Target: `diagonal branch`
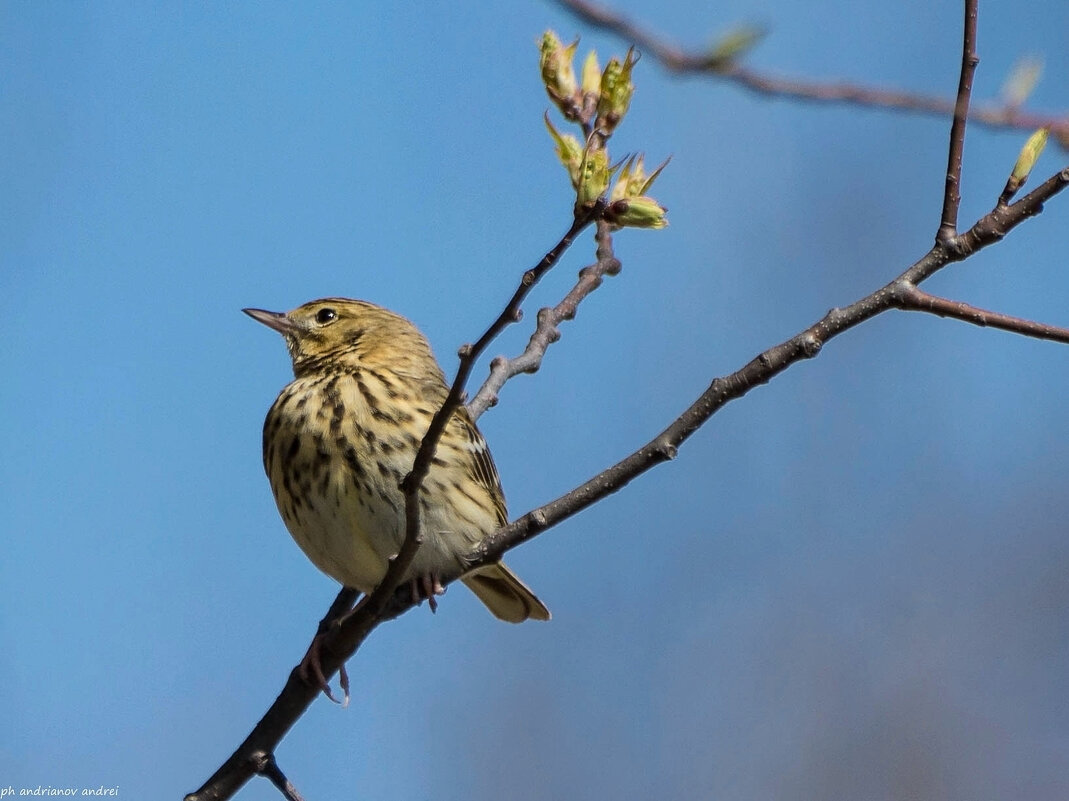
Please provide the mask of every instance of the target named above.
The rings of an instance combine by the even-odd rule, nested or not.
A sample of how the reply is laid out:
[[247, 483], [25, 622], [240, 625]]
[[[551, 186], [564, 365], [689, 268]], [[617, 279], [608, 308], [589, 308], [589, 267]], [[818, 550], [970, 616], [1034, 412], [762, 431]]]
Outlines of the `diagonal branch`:
[[[675, 458], [679, 446], [728, 402], [742, 397], [755, 387], [764, 384], [797, 362], [816, 356], [828, 341], [874, 316], [894, 308], [910, 308], [910, 276], [929, 277], [948, 264], [964, 260], [979, 250], [1001, 240], [1003, 236], [1042, 209], [1042, 203], [1069, 186], [1068, 166], [1017, 203], [1007, 207], [997, 207], [960, 237], [961, 247], [952, 252], [937, 244], [922, 258], [889, 284], [845, 307], [833, 309], [811, 326], [785, 341], [764, 351], [736, 372], [714, 379], [706, 390], [662, 432], [627, 457], [561, 497], [529, 512], [484, 540], [473, 556], [472, 567], [501, 559], [504, 553], [622, 488], [632, 480], [656, 465]], [[1034, 336], [1034, 330], [1024, 330], [1039, 324], [1028, 324], [1019, 329], [998, 325], [1009, 330]], [[1064, 329], [1051, 329], [1049, 339], [1063, 340], [1053, 332], [1069, 333]]]
[[[775, 97], [827, 104], [839, 104], [944, 116], [955, 114], [956, 100], [913, 92], [871, 87], [848, 82], [826, 82], [772, 76], [747, 67], [737, 61], [713, 57], [707, 52], [687, 51], [655, 34], [609, 7], [587, 0], [556, 0], [559, 4], [586, 23], [614, 34], [657, 59], [669, 71], [680, 74], [697, 74], [724, 81], [765, 97]], [[1046, 127], [1063, 148], [1069, 149], [1069, 117], [1020, 111], [1017, 106], [989, 104], [972, 110], [969, 118], [971, 123], [998, 130], [1031, 131]]]
[[[845, 307], [832, 309], [815, 323], [789, 339], [766, 350], [733, 373], [713, 379], [707, 389], [658, 435], [617, 463], [562, 496], [527, 513], [483, 540], [467, 561], [470, 570], [500, 560], [505, 553], [626, 486], [630, 481], [657, 465], [675, 458], [679, 447], [720, 409], [801, 361], [817, 356], [828, 341], [873, 317], [892, 309], [912, 309], [914, 282], [923, 281], [951, 263], [961, 262], [984, 248], [994, 244], [1019, 225], [1042, 211], [1044, 203], [1069, 186], [1069, 167], [1065, 167], [1012, 206], [997, 206], [959, 237], [959, 246], [951, 250], [937, 243], [925, 255], [887, 285]], [[383, 615], [383, 619], [395, 617], [414, 605], [410, 595], [399, 593]], [[1025, 322], [1022, 330], [998, 325], [1014, 332], [1035, 335], [1027, 329], [1038, 325]], [[443, 583], [454, 581], [459, 576], [443, 576]], [[1067, 331], [1050, 327], [1049, 332]], [[1043, 337], [1060, 340], [1060, 336]]]
[[[959, 237], [959, 247], [950, 250], [937, 243], [928, 253], [885, 286], [847, 306], [830, 310], [824, 317], [786, 341], [769, 348], [734, 373], [713, 379], [707, 389], [678, 417], [658, 435], [620, 461], [564, 495], [525, 514], [486, 538], [468, 559], [469, 570], [498, 561], [508, 551], [619, 490], [652, 467], [675, 458], [679, 447], [720, 409], [799, 362], [817, 356], [828, 341], [871, 318], [892, 309], [908, 309], [914, 281], [922, 281], [949, 264], [963, 261], [985, 247], [995, 244], [1016, 227], [1042, 211], [1044, 203], [1069, 186], [1069, 166], [1011, 206], [997, 206]], [[409, 593], [396, 593], [376, 624], [396, 617], [415, 605]], [[460, 576], [442, 576], [446, 585]], [[1033, 333], [1006, 327], [1019, 333]], [[332, 671], [335, 665], [323, 665]]]

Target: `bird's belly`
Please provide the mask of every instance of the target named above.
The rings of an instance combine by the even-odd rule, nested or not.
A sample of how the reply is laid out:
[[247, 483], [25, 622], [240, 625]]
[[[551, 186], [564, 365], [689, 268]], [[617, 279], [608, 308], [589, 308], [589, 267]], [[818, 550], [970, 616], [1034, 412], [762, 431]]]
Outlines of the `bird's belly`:
[[395, 500], [384, 487], [358, 485], [346, 464], [316, 457], [315, 451], [305, 460], [303, 447], [297, 456], [278, 466], [275, 475], [288, 475], [289, 479], [271, 482], [280, 513], [293, 538], [312, 562], [325, 573], [346, 586], [369, 592], [380, 582], [386, 570], [388, 558], [396, 552], [400, 538], [399, 523], [402, 514], [399, 491]]
[[[347, 418], [330, 437], [312, 427], [302, 410], [289, 407], [290, 396], [282, 395], [269, 416], [265, 429], [271, 433], [271, 441], [265, 448], [265, 465], [280, 514], [297, 544], [319, 569], [344, 585], [369, 593], [385, 575], [389, 559], [398, 552], [404, 537], [404, 499], [398, 484], [411, 468], [415, 448], [367, 444], [372, 455], [364, 455], [355, 447], [362, 443], [357, 425]], [[465, 557], [485, 534], [497, 527], [492, 507], [461, 491], [458, 481], [441, 466], [433, 465], [424, 481], [420, 507], [423, 541], [404, 579], [431, 574], [460, 573], [466, 568]]]

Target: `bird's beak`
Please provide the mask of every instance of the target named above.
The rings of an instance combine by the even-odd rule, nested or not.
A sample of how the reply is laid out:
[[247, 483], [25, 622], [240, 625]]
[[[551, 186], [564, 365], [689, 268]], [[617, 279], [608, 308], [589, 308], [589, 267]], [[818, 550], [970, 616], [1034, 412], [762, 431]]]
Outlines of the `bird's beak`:
[[296, 326], [285, 312], [275, 312], [253, 308], [246, 308], [241, 310], [255, 320], [284, 335], [294, 333]]

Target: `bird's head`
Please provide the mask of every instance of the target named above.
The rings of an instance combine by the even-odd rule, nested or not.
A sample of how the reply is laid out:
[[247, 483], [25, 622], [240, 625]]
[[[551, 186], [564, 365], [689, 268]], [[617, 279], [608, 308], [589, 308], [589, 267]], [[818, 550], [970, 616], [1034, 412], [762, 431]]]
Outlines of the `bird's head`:
[[361, 367], [380, 368], [400, 373], [406, 372], [406, 365], [424, 363], [429, 358], [437, 371], [429, 345], [420, 331], [407, 319], [384, 308], [365, 301], [340, 298], [326, 298], [306, 303], [288, 312], [275, 312], [251, 308], [242, 309], [250, 317], [282, 334], [287, 344], [297, 377], [312, 373]]

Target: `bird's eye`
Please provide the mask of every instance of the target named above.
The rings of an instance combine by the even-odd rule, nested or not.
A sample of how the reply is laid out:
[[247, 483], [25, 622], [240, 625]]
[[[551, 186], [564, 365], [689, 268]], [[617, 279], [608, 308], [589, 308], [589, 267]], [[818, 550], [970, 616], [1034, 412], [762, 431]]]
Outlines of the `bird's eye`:
[[334, 309], [325, 307], [320, 309], [317, 313], [315, 318], [318, 324], [324, 325], [336, 319], [337, 315]]

